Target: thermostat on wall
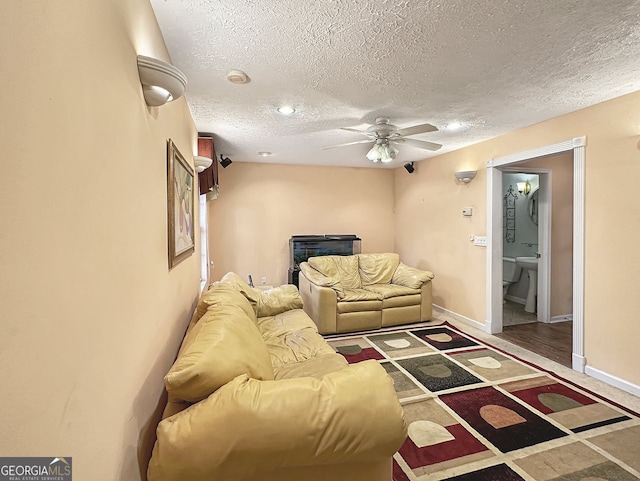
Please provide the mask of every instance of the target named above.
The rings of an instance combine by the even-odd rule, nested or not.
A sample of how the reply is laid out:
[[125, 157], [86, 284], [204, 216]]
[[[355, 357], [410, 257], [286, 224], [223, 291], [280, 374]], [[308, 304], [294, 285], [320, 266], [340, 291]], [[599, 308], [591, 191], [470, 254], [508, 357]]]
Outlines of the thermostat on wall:
[[472, 207], [464, 207], [462, 210], [463, 217], [464, 216], [472, 216]]

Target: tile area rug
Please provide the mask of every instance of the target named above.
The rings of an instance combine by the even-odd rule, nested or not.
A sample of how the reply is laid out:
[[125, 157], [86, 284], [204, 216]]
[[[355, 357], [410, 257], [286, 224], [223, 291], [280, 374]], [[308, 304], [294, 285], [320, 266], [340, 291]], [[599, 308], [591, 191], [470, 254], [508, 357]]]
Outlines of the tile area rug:
[[459, 481], [623, 481], [640, 479], [640, 417], [631, 410], [602, 398], [574, 384], [474, 338], [446, 323], [432, 327], [412, 327], [397, 330], [327, 338], [328, 343], [351, 363], [369, 359], [378, 360], [392, 378], [398, 396], [403, 406], [409, 434], [404, 444], [394, 457], [394, 481], [454, 480]]

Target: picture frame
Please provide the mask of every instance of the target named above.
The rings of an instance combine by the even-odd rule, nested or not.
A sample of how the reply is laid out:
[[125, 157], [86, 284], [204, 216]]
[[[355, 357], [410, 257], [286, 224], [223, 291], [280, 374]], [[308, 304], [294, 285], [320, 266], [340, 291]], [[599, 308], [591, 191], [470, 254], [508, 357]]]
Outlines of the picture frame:
[[170, 269], [191, 255], [195, 249], [195, 216], [194, 212], [195, 206], [194, 179], [195, 174], [193, 168], [188, 164], [171, 139], [167, 143], [167, 197], [168, 219], [168, 260]]

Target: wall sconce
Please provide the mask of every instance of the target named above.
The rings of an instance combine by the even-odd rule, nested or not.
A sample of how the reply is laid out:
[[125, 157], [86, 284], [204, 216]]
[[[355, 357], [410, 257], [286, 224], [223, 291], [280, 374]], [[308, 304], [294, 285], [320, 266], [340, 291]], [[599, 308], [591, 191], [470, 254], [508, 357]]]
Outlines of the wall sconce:
[[404, 167], [410, 175], [412, 173], [415, 171], [414, 162], [404, 163]]
[[528, 182], [524, 181], [526, 182], [517, 182], [517, 188], [519, 193], [528, 196], [531, 190], [531, 186]]
[[467, 184], [476, 176], [477, 172], [475, 171], [461, 171], [454, 174], [457, 179], [461, 182], [465, 184]]
[[194, 162], [195, 168], [198, 173], [202, 172], [206, 169], [211, 166], [212, 162], [212, 159], [207, 157], [201, 156], [194, 156]]
[[224, 168], [228, 167], [232, 162], [232, 160], [227, 157], [224, 157], [221, 153], [220, 158], [220, 165]]
[[183, 95], [186, 89], [187, 80], [184, 74], [174, 66], [161, 60], [141, 55], [137, 55], [137, 61], [140, 80], [143, 88], [143, 92], [146, 103], [150, 106], [160, 106], [166, 103], [177, 99]]

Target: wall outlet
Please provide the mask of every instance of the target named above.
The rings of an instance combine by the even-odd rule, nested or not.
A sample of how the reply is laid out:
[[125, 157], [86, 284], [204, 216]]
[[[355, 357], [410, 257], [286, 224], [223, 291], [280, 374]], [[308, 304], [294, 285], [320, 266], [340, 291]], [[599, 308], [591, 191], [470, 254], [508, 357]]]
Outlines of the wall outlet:
[[474, 236], [473, 238], [473, 242], [474, 246], [482, 246], [486, 247], [487, 245], [487, 240], [486, 236]]
[[264, 286], [267, 282], [267, 277], [265, 276], [264, 275], [261, 279], [261, 282]]

